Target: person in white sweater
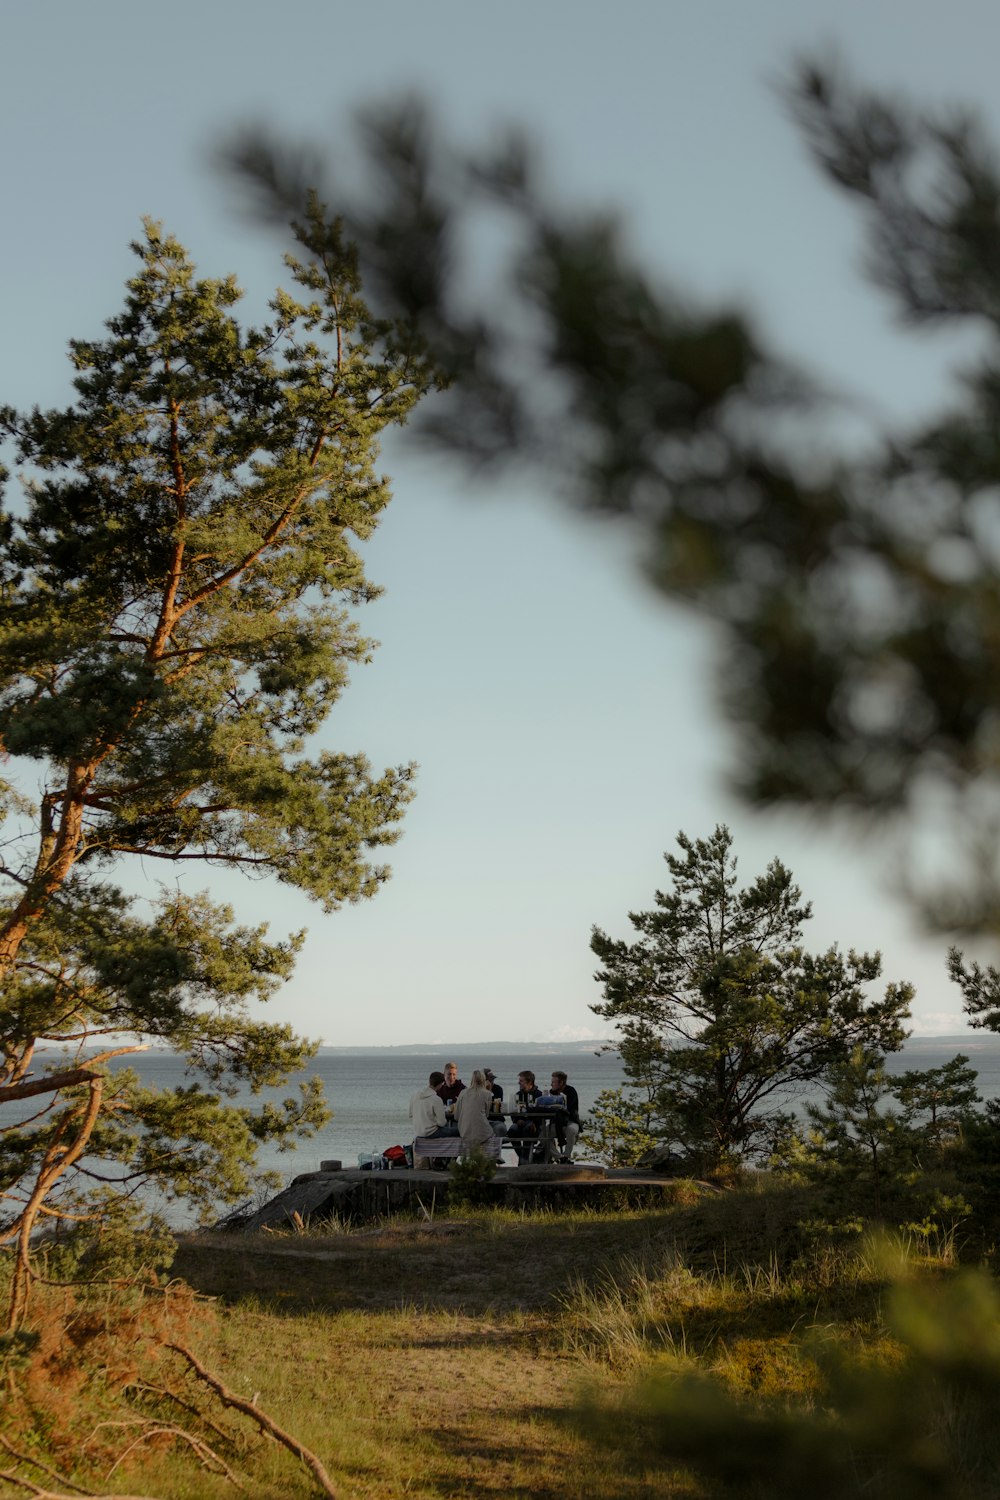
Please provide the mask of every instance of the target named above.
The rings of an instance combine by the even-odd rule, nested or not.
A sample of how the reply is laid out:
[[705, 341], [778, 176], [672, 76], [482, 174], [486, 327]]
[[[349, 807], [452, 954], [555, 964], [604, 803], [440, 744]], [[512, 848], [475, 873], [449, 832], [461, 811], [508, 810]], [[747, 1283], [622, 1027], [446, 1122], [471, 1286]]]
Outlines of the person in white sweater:
[[[411, 1096], [408, 1115], [413, 1123], [415, 1137], [432, 1137], [440, 1135], [454, 1135], [457, 1129], [448, 1123], [444, 1103], [437, 1093], [437, 1089], [444, 1081], [444, 1074], [438, 1070], [430, 1074], [428, 1085]], [[431, 1160], [425, 1156], [415, 1157], [414, 1164], [415, 1169], [427, 1169]]]

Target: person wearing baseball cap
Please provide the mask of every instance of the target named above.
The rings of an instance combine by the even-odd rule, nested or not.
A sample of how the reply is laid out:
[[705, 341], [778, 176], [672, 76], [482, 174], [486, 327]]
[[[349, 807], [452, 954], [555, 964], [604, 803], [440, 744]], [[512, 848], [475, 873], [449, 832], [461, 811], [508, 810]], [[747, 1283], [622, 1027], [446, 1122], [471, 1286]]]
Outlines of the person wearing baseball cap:
[[502, 1086], [496, 1082], [496, 1076], [493, 1070], [487, 1067], [482, 1070], [486, 1079], [487, 1085], [491, 1090], [494, 1098], [502, 1102], [504, 1096], [504, 1092]]

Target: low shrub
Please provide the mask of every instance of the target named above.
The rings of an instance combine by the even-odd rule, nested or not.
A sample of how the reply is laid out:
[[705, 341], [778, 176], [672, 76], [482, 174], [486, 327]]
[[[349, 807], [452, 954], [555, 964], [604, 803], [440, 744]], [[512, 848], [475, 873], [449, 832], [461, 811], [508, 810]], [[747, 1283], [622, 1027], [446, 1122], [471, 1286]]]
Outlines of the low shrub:
[[494, 1158], [481, 1149], [476, 1148], [467, 1154], [457, 1158], [450, 1167], [448, 1177], [448, 1193], [449, 1207], [482, 1206], [492, 1201], [490, 1187], [496, 1171], [497, 1164]]

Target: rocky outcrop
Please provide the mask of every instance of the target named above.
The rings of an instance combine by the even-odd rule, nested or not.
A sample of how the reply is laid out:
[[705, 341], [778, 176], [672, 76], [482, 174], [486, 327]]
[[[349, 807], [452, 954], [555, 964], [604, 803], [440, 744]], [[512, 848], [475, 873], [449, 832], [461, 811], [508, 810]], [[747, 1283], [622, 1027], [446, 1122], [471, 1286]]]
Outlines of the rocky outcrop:
[[234, 1227], [244, 1232], [253, 1232], [266, 1228], [287, 1228], [314, 1219], [328, 1219], [338, 1216], [339, 1210], [349, 1208], [350, 1187], [339, 1174], [323, 1173], [309, 1173], [298, 1177], [286, 1188], [262, 1207], [245, 1218], [240, 1219]]
[[[243, 1232], [290, 1228], [331, 1219], [360, 1224], [401, 1212], [416, 1214], [448, 1201], [449, 1172], [400, 1169], [376, 1172], [350, 1169], [307, 1173], [295, 1178], [290, 1186], [258, 1210], [226, 1221], [220, 1227]], [[661, 1203], [676, 1185], [654, 1173], [620, 1169], [612, 1171], [599, 1164], [584, 1163], [532, 1165], [498, 1169], [490, 1182], [484, 1184], [486, 1201], [517, 1208], [542, 1209], [585, 1204], [612, 1207], [616, 1204]]]
[[636, 1163], [636, 1169], [642, 1171], [652, 1171], [677, 1176], [691, 1175], [691, 1162], [664, 1145], [655, 1145], [642, 1154]]

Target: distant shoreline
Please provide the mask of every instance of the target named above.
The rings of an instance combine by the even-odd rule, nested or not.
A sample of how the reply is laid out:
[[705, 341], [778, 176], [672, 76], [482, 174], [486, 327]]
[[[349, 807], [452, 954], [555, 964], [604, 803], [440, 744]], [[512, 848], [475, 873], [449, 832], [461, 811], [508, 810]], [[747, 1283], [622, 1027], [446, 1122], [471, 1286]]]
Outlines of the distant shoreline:
[[436, 1041], [421, 1043], [382, 1045], [321, 1045], [318, 1052], [328, 1055], [369, 1055], [375, 1053], [391, 1053], [399, 1055], [421, 1055], [445, 1053], [456, 1058], [483, 1057], [487, 1063], [491, 1057], [530, 1055], [534, 1057], [591, 1055], [607, 1051], [617, 1051], [617, 1042], [611, 1038], [603, 1040], [563, 1042], [495, 1041], [455, 1043]]
[[[479, 1058], [488, 1063], [491, 1058], [510, 1057], [547, 1057], [593, 1055], [603, 1052], [618, 1052], [617, 1042], [610, 1038], [604, 1041], [544, 1042], [489, 1041], [478, 1043], [444, 1043], [440, 1042], [382, 1045], [319, 1046], [318, 1053], [326, 1055], [355, 1056], [377, 1054], [414, 1055], [446, 1054], [457, 1059]], [[964, 1033], [920, 1034], [909, 1037], [901, 1050], [909, 1052], [924, 1049], [939, 1050], [953, 1045], [957, 1051], [973, 1052], [1000, 1048], [1000, 1034], [990, 1031]]]
[[[485, 1064], [506, 1059], [571, 1058], [617, 1052], [617, 1042], [610, 1038], [604, 1040], [555, 1042], [512, 1041], [508, 1040], [456, 1043], [434, 1041], [422, 1043], [388, 1044], [319, 1045], [318, 1054], [328, 1056], [360, 1056], [383, 1055], [410, 1056], [440, 1056], [462, 1060], [477, 1059]], [[901, 1050], [911, 1054], [925, 1050], [937, 1051], [948, 1048], [971, 1054], [988, 1051], [1000, 1051], [1000, 1034], [987, 1030], [958, 1033], [920, 1034], [909, 1037]], [[144, 1049], [144, 1055], [174, 1055], [174, 1048], [151, 1046]], [[40, 1054], [62, 1049], [49, 1047], [39, 1049]]]

